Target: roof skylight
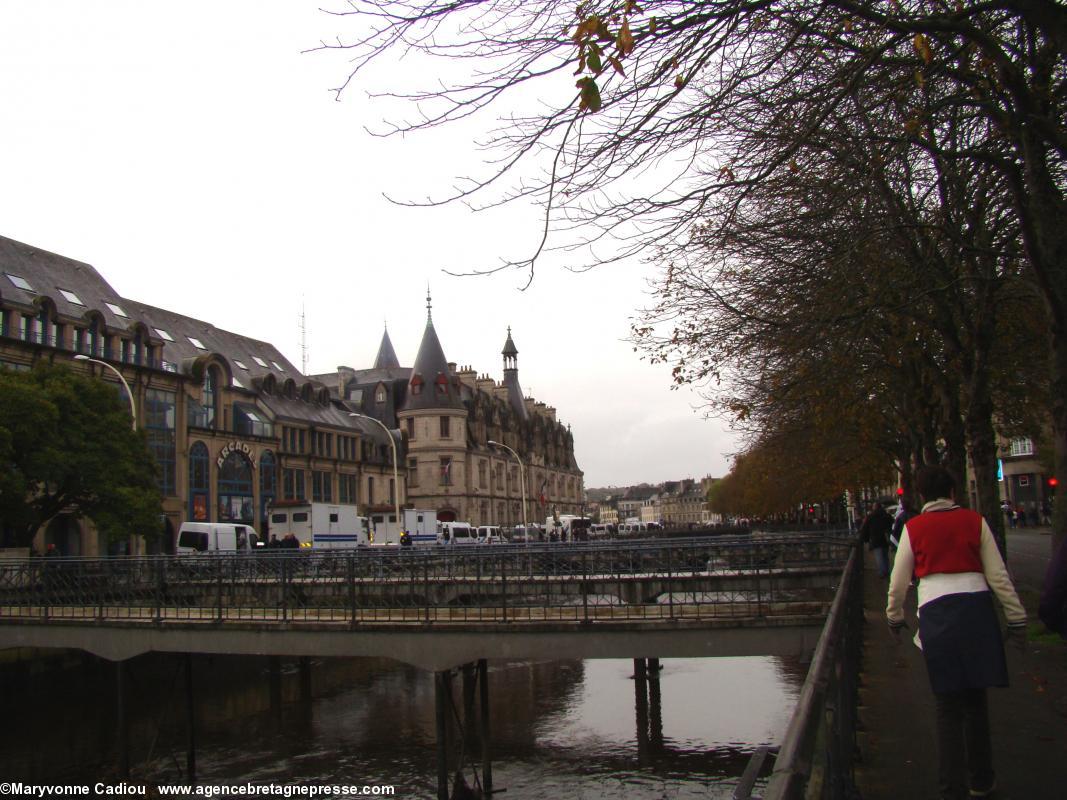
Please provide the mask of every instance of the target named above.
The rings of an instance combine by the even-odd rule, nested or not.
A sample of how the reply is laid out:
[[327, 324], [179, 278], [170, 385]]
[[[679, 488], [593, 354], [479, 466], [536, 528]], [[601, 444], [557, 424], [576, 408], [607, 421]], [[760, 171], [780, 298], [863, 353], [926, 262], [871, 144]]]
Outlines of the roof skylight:
[[118, 316], [124, 317], [128, 317], [127, 313], [124, 310], [121, 306], [109, 302], [105, 302], [105, 305], [114, 313]]
[[260, 366], [266, 368], [268, 367], [267, 363], [261, 358], [257, 356], [253, 356], [253, 360]]
[[280, 366], [277, 362], [272, 360], [271, 363], [275, 369], [279, 371], [284, 373], [284, 368]]
[[12, 284], [21, 289], [28, 291], [34, 291], [31, 285], [21, 276], [5, 273]]
[[155, 332], [163, 339], [170, 342], [174, 341], [173, 337], [164, 329], [154, 328]]
[[193, 345], [199, 349], [203, 350], [207, 349], [202, 342], [198, 339], [190, 336], [188, 339]]
[[71, 303], [84, 306], [84, 304], [80, 298], [72, 291], [60, 288], [59, 289], [60, 294]]
[[236, 366], [243, 370], [247, 371], [248, 367], [240, 360], [234, 359], [233, 362]]

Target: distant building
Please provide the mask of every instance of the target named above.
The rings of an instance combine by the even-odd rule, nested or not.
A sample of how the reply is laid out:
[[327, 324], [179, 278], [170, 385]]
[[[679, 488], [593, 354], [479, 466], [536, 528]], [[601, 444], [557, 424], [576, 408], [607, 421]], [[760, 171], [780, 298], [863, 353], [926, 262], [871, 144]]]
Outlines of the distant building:
[[121, 373], [133, 390], [138, 426], [143, 429], [156, 460], [163, 499], [161, 527], [129, 542], [101, 542], [92, 522], [61, 513], [46, 524], [35, 541], [38, 551], [53, 543], [64, 555], [91, 555], [149, 550], [173, 551], [176, 531], [185, 520], [246, 522], [269, 536], [269, 504], [279, 498], [298, 498], [329, 502], [358, 503], [368, 487], [392, 474], [387, 438], [371, 423], [354, 419], [333, 401], [326, 386], [305, 377], [273, 345], [221, 329], [212, 324], [120, 296], [92, 266], [0, 236], [0, 367], [25, 370], [38, 361], [63, 363], [92, 372], [125, 393], [109, 368], [73, 359], [77, 353], [106, 363]]
[[[543, 523], [550, 514], [577, 514], [584, 505], [583, 476], [575, 460], [572, 431], [556, 420], [555, 409], [523, 395], [518, 376], [518, 353], [509, 328], [503, 350], [503, 376], [499, 383], [467, 366], [458, 370], [455, 363], [448, 362], [432, 321], [432, 308], [427, 297], [427, 321], [413, 367], [401, 367], [386, 330], [375, 363], [369, 370], [340, 366], [335, 374], [315, 376], [330, 386], [343, 407], [376, 418], [391, 429], [398, 428], [403, 436], [408, 505], [435, 510], [440, 520], [464, 520], [476, 524], [515, 525], [523, 523], [523, 488], [518, 461], [505, 449], [488, 444], [497, 441], [517, 451], [525, 477], [526, 521]], [[382, 494], [367, 493], [371, 513], [388, 514], [391, 507]]]
[[[1027, 516], [1028, 524], [1043, 521], [1045, 511], [1049, 510], [1054, 493], [1053, 487], [1049, 486], [1045, 468], [1039, 460], [1035, 440], [1027, 435], [1001, 439], [997, 444], [1004, 478], [1000, 485], [1002, 498], [1011, 504], [1013, 508], [1022, 507]], [[972, 496], [972, 507], [977, 507], [973, 478], [969, 478]]]
[[[253, 525], [265, 539], [270, 535], [269, 504], [282, 499], [354, 504], [366, 515], [395, 513], [395, 504], [437, 510], [440, 519], [463, 519], [479, 524], [520, 524], [523, 492], [517, 461], [505, 450], [487, 444], [492, 439], [517, 450], [524, 466], [527, 519], [541, 522], [552, 513], [577, 513], [584, 505], [583, 475], [575, 462], [572, 431], [557, 421], [554, 409], [524, 396], [518, 381], [517, 351], [509, 329], [503, 351], [502, 383], [447, 362], [428, 313], [423, 339], [413, 367], [401, 367], [386, 331], [372, 369], [341, 368], [320, 378], [303, 376], [273, 345], [215, 327], [210, 323], [121, 297], [92, 266], [0, 236], [0, 368], [27, 369], [39, 361], [58, 362], [93, 373], [125, 393], [109, 368], [73, 359], [79, 353], [116, 368], [130, 384], [139, 427], [144, 429], [157, 464], [163, 500], [161, 528], [127, 542], [102, 542], [92, 522], [62, 513], [42, 527], [34, 544], [40, 552], [51, 543], [65, 556], [172, 550], [181, 521], [237, 521]], [[391, 438], [376, 422], [351, 416], [353, 412], [373, 417], [395, 432]], [[394, 480], [393, 444], [400, 459]]]

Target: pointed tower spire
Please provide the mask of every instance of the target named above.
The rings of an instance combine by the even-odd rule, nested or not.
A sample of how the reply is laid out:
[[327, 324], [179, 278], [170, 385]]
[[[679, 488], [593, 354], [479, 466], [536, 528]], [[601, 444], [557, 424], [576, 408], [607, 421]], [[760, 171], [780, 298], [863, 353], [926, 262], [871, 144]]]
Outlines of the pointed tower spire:
[[380, 369], [395, 368], [400, 366], [392, 344], [386, 326], [381, 342], [374, 365], [374, 369]]
[[502, 351], [504, 364], [503, 383], [507, 390], [509, 403], [518, 416], [524, 420], [529, 418], [523, 394], [518, 378], [517, 357], [518, 353], [517, 348], [512, 338], [510, 325], [509, 325], [507, 338]]
[[460, 409], [464, 408], [458, 383], [452, 374], [432, 322], [432, 305], [429, 287], [427, 293], [427, 321], [424, 333], [410, 378], [404, 410], [453, 408]]

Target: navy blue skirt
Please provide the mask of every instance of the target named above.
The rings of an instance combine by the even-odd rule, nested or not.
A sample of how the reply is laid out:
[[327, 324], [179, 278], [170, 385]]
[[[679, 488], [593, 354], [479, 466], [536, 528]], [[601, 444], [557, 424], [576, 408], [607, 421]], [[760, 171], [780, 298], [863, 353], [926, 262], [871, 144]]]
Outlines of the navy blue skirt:
[[1008, 686], [1008, 678], [1003, 643], [991, 591], [946, 595], [922, 606], [919, 616], [919, 632], [931, 686], [935, 693], [957, 692], [967, 689]]

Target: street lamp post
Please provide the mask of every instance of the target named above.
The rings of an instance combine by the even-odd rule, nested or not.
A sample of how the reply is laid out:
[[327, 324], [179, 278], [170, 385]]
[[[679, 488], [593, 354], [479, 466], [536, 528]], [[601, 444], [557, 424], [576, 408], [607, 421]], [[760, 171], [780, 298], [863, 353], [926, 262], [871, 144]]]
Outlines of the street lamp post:
[[101, 365], [112, 371], [120, 380], [126, 391], [129, 402], [132, 419], [132, 426], [133, 430], [137, 430], [137, 415], [135, 407], [134, 398], [129, 384], [122, 374], [117, 369], [107, 362], [87, 356], [83, 354], [77, 354], [72, 357], [76, 360], [94, 363]]
[[400, 532], [403, 533], [403, 525], [400, 512], [399, 494], [398, 463], [398, 455], [396, 443], [390, 431], [382, 422], [375, 418], [366, 415], [353, 412], [349, 412], [349, 417], [359, 418], [371, 421], [375, 423], [384, 430], [392, 447], [393, 455], [394, 489], [394, 499], [395, 503], [396, 519]]
[[516, 451], [510, 447], [502, 443], [490, 439], [487, 444], [505, 449], [514, 456], [519, 465], [522, 500], [522, 512], [524, 532], [524, 543], [527, 547], [529, 544], [530, 533], [527, 521], [526, 506], [526, 494], [525, 490], [526, 482], [523, 462]]

